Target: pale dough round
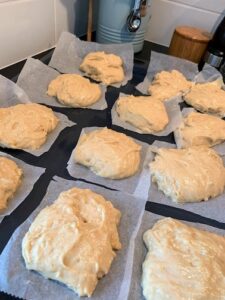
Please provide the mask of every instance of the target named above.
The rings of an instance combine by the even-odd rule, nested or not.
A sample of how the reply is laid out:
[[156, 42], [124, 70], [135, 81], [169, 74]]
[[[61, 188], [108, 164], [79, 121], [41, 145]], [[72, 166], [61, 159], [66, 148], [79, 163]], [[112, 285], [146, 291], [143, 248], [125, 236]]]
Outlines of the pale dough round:
[[20, 104], [6, 108], [0, 108], [0, 145], [3, 147], [18, 149], [32, 149], [32, 150], [40, 148], [45, 142], [47, 138], [47, 134], [54, 130], [58, 123], [58, 120], [51, 109], [39, 104], [32, 103], [28, 104]]
[[22, 171], [13, 160], [0, 156], [0, 210], [4, 209], [7, 207], [7, 203], [13, 196], [19, 187], [21, 183], [22, 179], [22, 175], [23, 173]]
[[47, 94], [57, 98], [59, 102], [67, 106], [78, 108], [85, 108], [90, 106], [97, 102], [101, 97], [101, 90], [98, 84], [89, 82], [91, 81], [79, 75], [73, 74], [63, 74], [58, 76], [53, 80], [50, 83], [48, 87]]
[[119, 98], [116, 103], [116, 110], [121, 120], [129, 123], [140, 130], [143, 133], [153, 133], [161, 131], [165, 128], [169, 121], [165, 106], [162, 102], [150, 96], [151, 97], [137, 96], [139, 97], [131, 96], [124, 96]]
[[145, 232], [143, 238], [148, 251], [143, 266], [142, 286], [144, 295], [146, 300], [162, 300], [166, 299], [177, 300], [185, 299], [200, 300], [225, 300], [225, 266], [224, 262], [225, 256], [225, 238], [216, 234], [194, 228], [174, 219], [168, 218], [164, 218], [156, 223], [153, 228]]
[[182, 148], [186, 148], [192, 146], [196, 146], [205, 145], [210, 147], [221, 143], [225, 141], [225, 121], [215, 116], [195, 112], [191, 112], [188, 116], [183, 119], [183, 122], [180, 126], [174, 133], [176, 137], [181, 141]]
[[113, 260], [116, 255], [113, 249], [117, 250], [121, 248], [117, 227], [119, 223], [121, 215], [120, 211], [114, 208], [113, 205], [102, 196], [87, 189], [73, 188], [69, 190], [61, 193], [56, 201], [51, 205], [41, 210], [31, 225], [22, 242], [22, 254], [26, 264], [26, 268], [40, 272], [44, 277], [57, 280], [65, 284], [80, 296], [91, 296], [100, 278], [107, 274]]
[[202, 84], [197, 84], [192, 87], [189, 93], [187, 93], [184, 97], [185, 102], [194, 107], [198, 111], [212, 114], [216, 115], [220, 117], [225, 117], [225, 91], [221, 89], [221, 87], [214, 83], [204, 83]]
[[141, 146], [137, 144], [129, 137], [124, 134], [112, 130], [110, 129], [105, 128], [96, 130], [86, 134], [86, 133], [81, 136], [75, 149], [74, 154], [74, 158], [75, 162], [83, 165], [90, 168], [93, 172], [102, 177], [114, 179], [120, 179], [128, 177], [134, 175], [138, 170], [140, 162], [140, 156]]
[[148, 93], [155, 98], [156, 98], [161, 101], [163, 101], [168, 100], [172, 98], [188, 91], [191, 87], [193, 83], [187, 80], [186, 79], [183, 74], [176, 70], [172, 70], [171, 72], [167, 71], [162, 71], [156, 74], [153, 80], [148, 89]]
[[222, 158], [212, 149], [205, 146], [197, 146], [184, 149], [170, 149], [164, 148], [158, 149], [154, 161], [150, 163], [150, 170], [152, 178], [152, 181], [157, 183], [159, 190], [163, 191], [164, 194], [172, 199], [172, 201], [181, 203], [206, 201], [211, 197], [215, 197], [223, 193], [225, 184], [225, 170]]
[[113, 83], [118, 83], [123, 81], [124, 79], [123, 61], [122, 60], [119, 56], [112, 54], [108, 54], [104, 52], [92, 52], [85, 56], [85, 57], [83, 61], [80, 66], [80, 70], [84, 72], [88, 76], [97, 81], [102, 82], [107, 85], [109, 85]]

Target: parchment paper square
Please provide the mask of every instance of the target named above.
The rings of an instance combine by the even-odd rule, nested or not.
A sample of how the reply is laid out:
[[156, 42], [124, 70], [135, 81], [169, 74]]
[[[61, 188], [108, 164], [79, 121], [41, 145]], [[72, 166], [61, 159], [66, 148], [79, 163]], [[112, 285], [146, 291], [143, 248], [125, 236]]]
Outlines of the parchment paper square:
[[[70, 107], [65, 105], [64, 105], [57, 101], [56, 97], [51, 97], [47, 95], [48, 86], [50, 82], [60, 75], [60, 73], [48, 66], [43, 63], [38, 59], [28, 58], [18, 78], [17, 83], [26, 93], [29, 97], [30, 101], [36, 103], [40, 103], [48, 105], [55, 107]], [[103, 85], [99, 85], [101, 92], [101, 97], [99, 101], [86, 108], [97, 110], [104, 110], [107, 106], [105, 97], [106, 89]], [[77, 109], [72, 107], [71, 107], [71, 109]]]
[[[204, 217], [205, 217], [219, 221], [225, 223], [225, 216], [224, 212], [225, 208], [225, 191], [220, 195], [214, 198], [211, 198], [207, 201], [203, 201], [196, 203], [189, 203], [179, 204], [172, 201], [169, 197], [165, 196], [163, 192], [159, 191], [156, 183], [151, 183], [151, 187], [149, 193], [149, 201], [152, 202], [168, 205], [172, 207], [178, 208], [198, 214]], [[152, 147], [174, 148], [177, 147], [173, 144], [157, 141], [152, 144]], [[150, 161], [154, 158], [154, 154], [150, 159]], [[224, 162], [225, 164], [225, 158], [223, 158]]]
[[[79, 181], [69, 181], [58, 177], [54, 177], [49, 186], [47, 193], [39, 206], [25, 222], [16, 230], [3, 251], [0, 257], [0, 290], [12, 295], [26, 299], [33, 300], [40, 300], [44, 299], [53, 300], [57, 299], [70, 300], [80, 299], [75, 293], [64, 285], [52, 280], [48, 280], [36, 272], [27, 270], [24, 263], [21, 251], [21, 243], [23, 238], [29, 227], [41, 209], [50, 204], [57, 198], [60, 193], [73, 187], [88, 188], [100, 194], [107, 199], [111, 201], [114, 206], [121, 211], [122, 215], [120, 224], [118, 228], [120, 238], [122, 245], [122, 249], [117, 251], [109, 273], [99, 281], [91, 299], [106, 300], [106, 299], [117, 300], [120, 293], [120, 289], [123, 284], [129, 284], [124, 276], [125, 268], [127, 260], [127, 255], [130, 241], [135, 233], [143, 212], [144, 211], [145, 201], [124, 193], [109, 190]], [[86, 296], [81, 299], [89, 299]]]
[[[138, 300], [143, 300], [145, 299], [142, 293], [141, 281], [142, 275], [142, 263], [144, 262], [147, 251], [143, 241], [143, 234], [148, 230], [152, 228], [157, 221], [163, 219], [163, 216], [157, 215], [147, 211], [145, 211], [137, 236], [134, 241], [134, 243], [132, 243], [133, 247], [130, 247], [128, 256], [133, 258], [133, 263], [129, 263], [129, 268], [126, 269], [125, 277], [127, 275], [127, 281], [131, 280], [129, 287], [125, 285], [123, 290], [124, 292], [124, 299], [135, 300], [140, 299]], [[181, 222], [185, 223], [189, 226], [208, 231], [224, 236], [224, 230], [223, 230], [206, 225], [198, 223], [187, 222], [182, 220]], [[119, 298], [121, 300], [123, 299]]]
[[[152, 51], [149, 65], [146, 76], [143, 82], [139, 84], [138, 84], [136, 88], [141, 92], [145, 94], [148, 94], [147, 90], [155, 75], [158, 73], [162, 71], [169, 71], [176, 70], [180, 72], [185, 76], [187, 80], [194, 81], [196, 77], [199, 72], [198, 69], [198, 65], [192, 62], [176, 57], [156, 52]], [[182, 101], [181, 94], [180, 96], [180, 101]]]
[[[0, 75], [0, 108], [4, 108], [12, 106], [19, 104], [26, 104], [31, 103], [31, 102], [28, 96], [22, 88], [21, 88], [16, 84], [10, 80]], [[71, 127], [77, 124], [73, 122], [68, 119], [64, 114], [58, 113], [54, 113], [57, 117], [59, 120], [59, 122], [56, 128], [51, 132], [47, 135], [47, 139], [46, 141], [39, 149], [35, 150], [26, 149], [25, 151], [32, 154], [36, 156], [39, 156], [48, 151], [57, 138], [61, 131], [67, 127]]]
[[[168, 135], [176, 129], [180, 124], [182, 120], [182, 115], [180, 110], [179, 101], [178, 99], [171, 99], [173, 100], [165, 101], [165, 107], [168, 115], [169, 121], [168, 125], [166, 126], [164, 130], [160, 131], [161, 132], [152, 133], [152, 135], [159, 136], [166, 136]], [[127, 122], [124, 122], [118, 115], [116, 111], [116, 101], [111, 111], [112, 117], [112, 124], [115, 125], [122, 127], [131, 131], [132, 131], [143, 134], [140, 130]], [[120, 93], [119, 98], [127, 95]]]
[[134, 55], [133, 50], [133, 46], [131, 43], [119, 44], [101, 44], [93, 42], [82, 41], [74, 35], [68, 32], [63, 32], [60, 37], [52, 56], [51, 60], [49, 64], [52, 67], [63, 73], [70, 73], [85, 74], [78, 69], [83, 60], [86, 55], [91, 52], [101, 51], [105, 51], [107, 53], [111, 53], [117, 55], [121, 57], [123, 61], [124, 70], [125, 74], [125, 78], [122, 83], [112, 84], [110, 85], [114, 86], [119, 87], [126, 84], [133, 76], [133, 61]]
[[[147, 199], [150, 185], [150, 175], [148, 165], [149, 157], [148, 148], [148, 144], [139, 141], [134, 139], [136, 143], [142, 146], [141, 155], [141, 160], [138, 172], [134, 175], [130, 177], [118, 180], [109, 179], [101, 177], [96, 175], [88, 168], [79, 164], [75, 163], [73, 158], [74, 154], [74, 149], [73, 151], [67, 165], [67, 169], [70, 175], [76, 178], [84, 179], [88, 181], [108, 187], [117, 190], [136, 195], [136, 196]], [[83, 129], [80, 136], [84, 133], [90, 132], [101, 128], [95, 127], [88, 127]]]

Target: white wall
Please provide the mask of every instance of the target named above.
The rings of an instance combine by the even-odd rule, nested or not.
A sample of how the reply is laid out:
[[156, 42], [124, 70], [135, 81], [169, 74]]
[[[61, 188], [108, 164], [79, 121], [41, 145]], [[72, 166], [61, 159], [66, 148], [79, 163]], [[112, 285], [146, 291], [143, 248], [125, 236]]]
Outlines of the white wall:
[[225, 14], [225, 0], [152, 0], [151, 11], [151, 16], [146, 37], [147, 40], [167, 46], [169, 45], [173, 33], [176, 26], [181, 25], [187, 25], [204, 29], [213, 33], [218, 23]]
[[82, 35], [86, 33], [87, 14], [88, 6], [88, 0], [0, 0], [0, 68], [4, 67], [24, 59], [29, 56], [34, 55], [51, 48], [55, 45], [62, 31], [68, 30], [74, 32], [78, 35]]
[[[0, 0], [0, 68], [4, 67], [53, 47], [56, 43], [62, 31], [67, 30], [74, 32], [78, 35], [82, 35], [86, 33], [87, 14], [88, 0]], [[200, 27], [213, 32], [221, 17], [225, 14], [225, 0], [152, 0], [151, 11], [152, 16], [148, 28], [146, 39], [153, 42], [168, 46], [175, 27], [179, 25], [188, 25]], [[94, 14], [96, 23], [97, 7], [97, 0], [94, 1], [95, 12]]]

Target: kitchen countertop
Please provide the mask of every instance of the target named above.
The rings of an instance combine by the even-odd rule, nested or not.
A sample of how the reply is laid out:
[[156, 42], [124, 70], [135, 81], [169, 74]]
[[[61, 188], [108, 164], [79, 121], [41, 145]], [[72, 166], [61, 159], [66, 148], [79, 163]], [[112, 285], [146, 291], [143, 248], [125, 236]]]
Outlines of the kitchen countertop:
[[[18, 226], [25, 221], [32, 212], [40, 203], [53, 176], [57, 175], [66, 179], [74, 180], [68, 173], [66, 167], [67, 162], [74, 147], [74, 142], [78, 140], [81, 131], [83, 127], [98, 126], [107, 126], [118, 131], [123, 132], [130, 136], [150, 144], [156, 139], [170, 142], [174, 142], [173, 134], [163, 137], [157, 137], [150, 135], [142, 135], [111, 125], [111, 116], [110, 112], [112, 107], [120, 92], [137, 95], [137, 91], [133, 88], [144, 79], [149, 62], [151, 50], [166, 53], [168, 48], [148, 42], [146, 42], [142, 52], [135, 55], [134, 74], [133, 79], [125, 86], [121, 88], [108, 87], [106, 96], [108, 108], [103, 111], [97, 111], [85, 109], [57, 108], [52, 109], [57, 112], [62, 112], [69, 117], [70, 120], [74, 121], [78, 124], [70, 128], [66, 128], [59, 136], [49, 151], [38, 157], [32, 155], [23, 151], [9, 149], [1, 150], [29, 164], [41, 167], [46, 168], [45, 172], [38, 180], [34, 186], [32, 191], [24, 201], [9, 216], [5, 217], [0, 226], [0, 254], [13, 233]], [[220, 228], [225, 229], [225, 224], [220, 223], [183, 210], [160, 204], [147, 202], [146, 209], [147, 210], [160, 215], [173, 217], [179, 219], [206, 224]], [[0, 70], [0, 74], [15, 81], [24, 63], [24, 61], [13, 66]], [[36, 57], [47, 63], [51, 55], [51, 50], [43, 54]], [[18, 299], [0, 292], [0, 300]], [[56, 163], [54, 158], [57, 158], [57, 165]]]

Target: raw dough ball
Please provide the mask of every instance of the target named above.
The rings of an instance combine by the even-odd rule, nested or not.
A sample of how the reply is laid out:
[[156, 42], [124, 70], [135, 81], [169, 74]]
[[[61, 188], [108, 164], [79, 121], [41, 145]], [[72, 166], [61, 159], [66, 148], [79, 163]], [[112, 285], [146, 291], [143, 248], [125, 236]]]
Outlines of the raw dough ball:
[[209, 113], [214, 114], [220, 117], [225, 117], [225, 91], [220, 88], [217, 84], [213, 83], [206, 83], [202, 84], [197, 84], [191, 88], [190, 92], [185, 95], [184, 99], [188, 104], [192, 106], [197, 110], [201, 112]]
[[221, 143], [225, 141], [225, 121], [217, 117], [210, 115], [195, 112], [191, 112], [188, 116], [183, 119], [183, 123], [181, 125], [175, 132], [175, 137], [181, 141], [182, 148], [186, 148], [192, 146], [196, 146], [205, 145], [210, 147]]
[[118, 83], [123, 81], [124, 79], [123, 61], [122, 60], [119, 56], [112, 54], [108, 54], [104, 52], [92, 52], [85, 56], [85, 57], [81, 65], [80, 66], [80, 70], [82, 70], [88, 76], [97, 81], [102, 82], [107, 85], [109, 85], [113, 83]]
[[41, 210], [31, 225], [22, 242], [22, 254], [26, 264], [26, 268], [40, 272], [44, 277], [56, 280], [65, 284], [81, 296], [91, 296], [100, 278], [107, 274], [113, 260], [116, 255], [113, 249], [121, 249], [117, 228], [121, 215], [120, 211], [114, 208], [111, 202], [105, 200], [102, 196], [87, 189], [73, 188], [69, 190], [61, 193], [56, 201], [51, 205]]
[[137, 144], [129, 137], [124, 134], [105, 128], [93, 131], [89, 133], [85, 134], [81, 136], [75, 149], [74, 156], [75, 162], [76, 162], [90, 168], [93, 172], [102, 177], [114, 179], [119, 179], [128, 177], [134, 175], [138, 170], [140, 162], [140, 156], [141, 146]]
[[22, 177], [23, 172], [22, 171], [13, 160], [1, 156], [0, 159], [0, 210], [4, 209], [7, 207], [7, 203], [13, 196], [19, 187], [21, 183]]
[[3, 147], [18, 149], [32, 149], [32, 150], [40, 148], [45, 142], [47, 138], [47, 134], [54, 130], [58, 123], [58, 120], [51, 109], [39, 104], [32, 103], [28, 104], [20, 104], [6, 108], [0, 108], [0, 145]]
[[101, 95], [101, 90], [98, 84], [94, 83], [91, 83], [89, 79], [83, 78], [82, 76], [74, 74], [63, 74], [58, 76], [53, 80], [49, 83], [47, 94], [50, 96], [56, 97], [60, 103], [72, 107], [79, 107], [84, 108], [92, 105], [100, 99]]
[[138, 96], [140, 97], [130, 96], [126, 96], [124, 97], [120, 97], [116, 104], [116, 110], [120, 118], [125, 122], [129, 123], [140, 130], [143, 133], [153, 133], [161, 131], [165, 128], [169, 121], [167, 113], [164, 104], [160, 101], [150, 96], [151, 97]]
[[194, 228], [176, 220], [169, 218], [164, 218], [156, 223], [153, 228], [145, 232], [143, 238], [148, 250], [143, 266], [142, 286], [144, 295], [147, 300], [163, 300], [167, 299], [176, 300], [187, 299], [198, 300], [202, 299], [209, 300], [225, 300], [225, 266], [224, 262], [225, 256], [225, 238], [216, 234]]
[[174, 97], [182, 94], [190, 89], [193, 83], [187, 80], [186, 79], [183, 75], [183, 74], [176, 70], [172, 70], [171, 72], [167, 71], [160, 71], [162, 72], [156, 74], [153, 80], [148, 89], [149, 94], [155, 98], [159, 99], [157, 100], [164, 101], [170, 99]]
[[163, 191], [166, 196], [171, 197], [172, 201], [177, 202], [199, 202], [203, 200], [206, 201], [211, 197], [215, 197], [223, 193], [225, 182], [225, 169], [221, 157], [213, 150], [205, 146], [198, 146], [185, 149], [170, 149], [164, 148], [158, 149], [157, 154], [154, 161], [150, 163], [150, 168], [152, 179], [152, 181], [157, 183], [159, 190]]

